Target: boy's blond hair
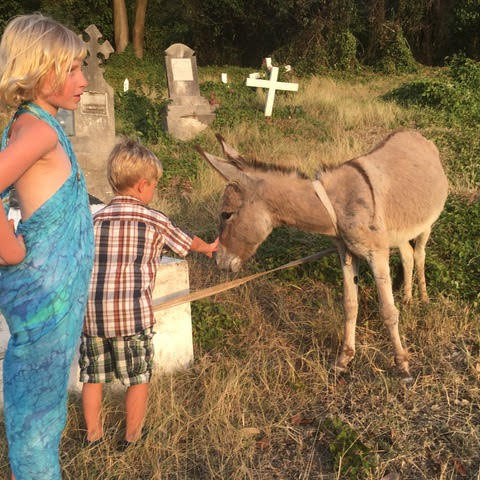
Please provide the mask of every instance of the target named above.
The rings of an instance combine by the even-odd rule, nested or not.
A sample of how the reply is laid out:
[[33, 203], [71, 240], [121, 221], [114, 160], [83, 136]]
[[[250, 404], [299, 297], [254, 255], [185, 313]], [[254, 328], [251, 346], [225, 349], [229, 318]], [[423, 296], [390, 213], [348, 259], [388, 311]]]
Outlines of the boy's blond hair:
[[26, 101], [34, 100], [37, 96], [43, 80], [49, 73], [53, 72], [52, 92], [56, 92], [62, 89], [74, 59], [84, 60], [87, 52], [83, 41], [70, 30], [48, 17], [38, 14], [32, 14], [17, 17], [10, 21], [3, 34], [0, 44], [0, 103], [7, 105], [14, 106]]
[[108, 158], [107, 167], [107, 172], [108, 180], [112, 188], [116, 193], [120, 193], [129, 187], [133, 186], [136, 182], [142, 178], [146, 179], [150, 182], [157, 181], [161, 177], [163, 172], [161, 163], [152, 152], [135, 141], [130, 139], [125, 139], [114, 147]]

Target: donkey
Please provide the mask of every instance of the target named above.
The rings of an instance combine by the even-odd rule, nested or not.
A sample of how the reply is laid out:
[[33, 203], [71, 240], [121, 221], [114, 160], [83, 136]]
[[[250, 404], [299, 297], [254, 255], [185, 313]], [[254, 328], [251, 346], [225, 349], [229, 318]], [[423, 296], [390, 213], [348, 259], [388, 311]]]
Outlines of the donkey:
[[399, 247], [404, 275], [403, 297], [408, 302], [412, 297], [412, 271], [415, 262], [421, 301], [428, 302], [424, 270], [425, 248], [432, 226], [442, 211], [447, 197], [448, 183], [435, 145], [416, 131], [406, 130], [392, 133], [368, 153], [352, 159], [329, 171], [322, 173], [316, 182], [294, 170], [247, 161], [217, 134], [225, 159], [210, 154], [197, 147], [198, 151], [217, 172], [228, 181], [223, 196], [220, 217], [220, 243], [216, 259], [220, 268], [238, 271], [242, 263], [252, 255], [276, 226], [287, 225], [329, 236], [337, 246], [344, 278], [344, 310], [345, 318], [342, 350], [335, 363], [335, 369], [344, 371], [355, 354], [355, 329], [358, 312], [358, 260], [365, 259], [373, 272], [378, 293], [380, 315], [388, 330], [394, 349], [396, 365], [405, 379], [410, 379], [408, 356], [401, 342], [398, 329], [399, 312], [394, 303], [389, 265], [389, 252], [391, 247]]

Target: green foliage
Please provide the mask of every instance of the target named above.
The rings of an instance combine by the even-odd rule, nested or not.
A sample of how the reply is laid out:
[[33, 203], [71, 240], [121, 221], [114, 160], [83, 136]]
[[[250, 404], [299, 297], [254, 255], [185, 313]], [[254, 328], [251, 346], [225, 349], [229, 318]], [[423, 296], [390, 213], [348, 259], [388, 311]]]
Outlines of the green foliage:
[[15, 16], [20, 15], [25, 13], [25, 8], [22, 1], [16, 0], [3, 0], [0, 4], [0, 32], [4, 32], [3, 31], [9, 20]]
[[351, 32], [347, 30], [335, 36], [335, 47], [333, 50], [335, 53], [331, 61], [333, 68], [341, 70], [352, 70], [357, 67], [359, 63], [357, 59], [357, 39]]
[[325, 74], [330, 69], [345, 71], [351, 71], [356, 69], [359, 65], [357, 57], [357, 49], [358, 41], [351, 31], [347, 30], [340, 32], [332, 32], [319, 30], [312, 32], [302, 32], [290, 43], [283, 45], [274, 52], [273, 56], [279, 63], [292, 64], [297, 75], [306, 76], [317, 74]]
[[436, 79], [426, 78], [405, 84], [389, 93], [383, 98], [395, 100], [407, 107], [418, 107], [430, 109], [429, 119], [435, 124], [475, 127], [480, 124], [480, 63], [461, 56], [453, 56], [446, 71]]
[[133, 49], [130, 45], [122, 54], [112, 54], [108, 59], [105, 66], [105, 80], [118, 92], [123, 90], [123, 83], [125, 78], [129, 78], [130, 88], [142, 94], [152, 97], [163, 94], [167, 88], [166, 72], [164, 62], [159, 60], [157, 56], [146, 54], [143, 59], [136, 58], [133, 51]]
[[338, 477], [344, 480], [359, 480], [368, 478], [375, 464], [371, 450], [360, 439], [360, 435], [348, 425], [338, 418], [327, 418], [323, 423], [322, 430], [326, 431], [326, 436], [329, 443], [328, 447], [334, 458], [335, 467]]
[[212, 127], [218, 129], [235, 126], [246, 121], [248, 122], [259, 121], [263, 116], [263, 112], [253, 107], [256, 103], [256, 94], [255, 89], [246, 86], [245, 83], [235, 83], [225, 84], [218, 82], [205, 82], [200, 85], [201, 94], [218, 104], [215, 112], [216, 116], [214, 123]]
[[480, 184], [480, 163], [478, 160], [480, 157], [480, 137], [478, 134], [478, 127], [464, 127], [456, 130], [444, 129], [439, 129], [432, 133], [432, 139], [443, 154], [442, 159], [446, 167], [447, 175], [452, 182], [459, 181], [461, 184], [469, 186], [473, 189]]
[[[374, 3], [357, 0], [303, 0], [299, 2], [288, 0], [274, 0], [256, 3], [254, 8], [249, 0], [182, 0], [178, 2], [161, 2], [150, 0], [147, 7], [144, 44], [146, 54], [157, 55], [173, 43], [180, 42], [195, 47], [200, 65], [225, 63], [256, 67], [265, 56], [276, 56], [280, 62], [292, 64], [301, 75], [322, 73], [325, 68], [348, 70], [357, 68], [359, 59], [386, 72], [414, 71], [415, 67], [412, 54], [420, 61], [430, 64], [440, 64], [446, 56], [463, 51], [470, 57], [478, 59], [480, 55], [480, 0], [437, 0], [408, 0]], [[51, 16], [77, 32], [92, 24], [97, 26], [105, 38], [114, 43], [112, 2], [108, 0], [2, 0], [0, 7], [0, 32], [12, 16], [38, 11]], [[130, 30], [132, 30], [135, 13], [135, 2], [126, 2]]]
[[50, 16], [76, 32], [81, 32], [91, 24], [95, 24], [103, 36], [103, 39], [107, 39], [113, 44], [114, 37], [113, 30], [113, 14], [110, 0], [64, 0], [61, 2], [54, 0], [40, 0], [39, 6], [36, 10], [40, 11], [44, 14]]
[[[261, 271], [277, 267], [283, 264], [318, 252], [333, 246], [327, 238], [317, 235], [303, 232], [289, 227], [279, 227], [274, 230], [268, 238], [259, 248], [255, 256], [256, 262], [252, 265], [253, 271]], [[299, 284], [307, 278], [339, 286], [342, 282], [342, 275], [337, 254], [332, 254], [316, 261], [275, 273], [276, 278], [282, 282]]]
[[298, 35], [289, 42], [279, 47], [273, 52], [273, 56], [278, 62], [292, 65], [298, 76], [306, 76], [326, 73], [328, 66], [328, 60], [329, 56], [328, 47], [324, 38], [320, 30], [316, 30], [311, 33], [308, 31], [300, 31]]
[[[186, 8], [184, 1], [174, 2], [162, 2], [150, 0], [147, 7], [147, 13], [145, 23], [145, 32], [144, 47], [147, 54], [158, 56], [164, 52], [171, 44], [178, 43], [183, 43], [188, 45], [192, 45], [191, 30], [190, 26], [185, 17]], [[131, 17], [134, 18], [134, 12]]]
[[473, 58], [479, 59], [480, 31], [480, 0], [459, 0], [454, 3], [452, 19], [452, 35], [453, 51], [462, 51]]
[[[166, 90], [166, 75], [163, 63], [154, 57], [147, 55], [142, 59], [136, 58], [130, 46], [121, 54], [112, 54], [106, 62], [105, 71], [105, 80], [116, 90], [115, 101], [116, 127], [118, 133], [139, 138], [144, 142], [156, 143], [165, 136], [164, 127], [165, 110], [168, 104], [164, 94]], [[123, 85], [125, 78], [129, 79], [129, 88], [128, 92], [123, 92]]]
[[434, 226], [427, 251], [426, 271], [427, 283], [431, 294], [441, 293], [447, 296], [463, 300], [473, 306], [475, 310], [480, 310], [480, 256], [479, 249], [480, 227], [480, 201], [478, 197], [472, 201], [457, 195], [450, 195], [448, 199], [444, 210], [440, 218]]
[[208, 351], [218, 346], [226, 332], [230, 331], [237, 326], [234, 318], [230, 315], [222, 304], [211, 302], [213, 301], [207, 299], [194, 302], [191, 304], [192, 312], [193, 336], [195, 341], [203, 350]]
[[165, 117], [165, 110], [168, 104], [167, 99], [160, 102], [152, 100], [145, 96], [137, 93], [133, 90], [125, 92], [120, 92], [115, 95], [115, 109], [116, 109], [118, 132], [127, 136], [136, 137], [150, 143], [157, 143], [160, 137], [164, 136], [162, 127]]
[[191, 189], [192, 184], [196, 177], [202, 161], [193, 149], [193, 142], [184, 142], [173, 139], [170, 135], [164, 134], [160, 143], [152, 149], [162, 163], [164, 170], [163, 175], [159, 183], [159, 188], [167, 194], [175, 195], [185, 189]]
[[410, 48], [405, 38], [401, 27], [395, 24], [384, 24], [378, 47], [379, 52], [375, 66], [377, 70], [390, 74], [395, 73], [404, 73], [417, 71], [417, 65]]
[[62, 23], [76, 32], [81, 32], [91, 24], [95, 24], [106, 39], [113, 42], [113, 20], [111, 4], [110, 0], [65, 0], [61, 2], [54, 0], [3, 0], [0, 4], [0, 32], [2, 31], [10, 19], [18, 15], [40, 12], [44, 15], [49, 16]]

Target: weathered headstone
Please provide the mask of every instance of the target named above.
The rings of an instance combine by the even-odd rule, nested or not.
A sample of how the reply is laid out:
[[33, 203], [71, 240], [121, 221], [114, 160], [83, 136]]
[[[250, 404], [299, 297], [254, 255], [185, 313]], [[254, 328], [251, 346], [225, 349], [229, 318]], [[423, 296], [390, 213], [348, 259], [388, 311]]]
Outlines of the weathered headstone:
[[106, 161], [109, 154], [116, 142], [115, 135], [114, 94], [112, 87], [104, 80], [100, 54], [106, 59], [114, 50], [108, 41], [98, 44], [102, 35], [95, 25], [91, 25], [84, 30], [90, 38], [86, 45], [88, 53], [84, 63], [83, 71], [88, 83], [77, 108], [74, 112], [60, 110], [58, 117], [70, 138], [79, 163], [85, 175], [88, 191], [105, 202], [109, 200], [113, 194], [107, 180], [106, 171]]
[[265, 107], [264, 115], [269, 118], [272, 114], [273, 106], [275, 95], [276, 90], [298, 91], [298, 84], [294, 83], [278, 82], [278, 67], [272, 67], [270, 76], [269, 80], [263, 80], [249, 77], [246, 81], [246, 85], [248, 86], [265, 88], [269, 90], [268, 91]]
[[[177, 306], [155, 312], [156, 323], [154, 327], [155, 334], [153, 338], [155, 352], [154, 361], [154, 375], [170, 373], [186, 368], [193, 362], [193, 347], [190, 303], [185, 303]], [[189, 278], [187, 261], [164, 257], [157, 272], [155, 288], [152, 295], [154, 299], [166, 301], [189, 293]], [[10, 335], [4, 318], [0, 313], [0, 406], [3, 406], [3, 359]], [[82, 385], [79, 381], [78, 350], [70, 370], [69, 391], [77, 393], [81, 391]], [[122, 387], [119, 382], [115, 382], [114, 388]]]
[[204, 98], [200, 94], [195, 52], [186, 45], [178, 43], [172, 45], [165, 51], [166, 55], [165, 59], [168, 85], [168, 91], [171, 102], [167, 108], [166, 125], [167, 131], [174, 137], [181, 140], [190, 140], [207, 127], [215, 119], [214, 107]]

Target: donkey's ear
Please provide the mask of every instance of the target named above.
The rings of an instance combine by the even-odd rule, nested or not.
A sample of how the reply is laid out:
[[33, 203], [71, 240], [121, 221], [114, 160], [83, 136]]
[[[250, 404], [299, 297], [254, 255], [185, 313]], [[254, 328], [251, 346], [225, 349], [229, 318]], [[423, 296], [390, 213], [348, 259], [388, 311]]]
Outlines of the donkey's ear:
[[222, 148], [224, 156], [231, 160], [240, 168], [248, 163], [245, 160], [234, 148], [227, 144], [224, 138], [217, 132], [215, 135]]
[[236, 182], [240, 184], [249, 184], [251, 181], [250, 177], [239, 169], [235, 162], [223, 159], [219, 157], [210, 154], [206, 152], [197, 144], [194, 148], [195, 148], [206, 161], [225, 179], [230, 182]]

